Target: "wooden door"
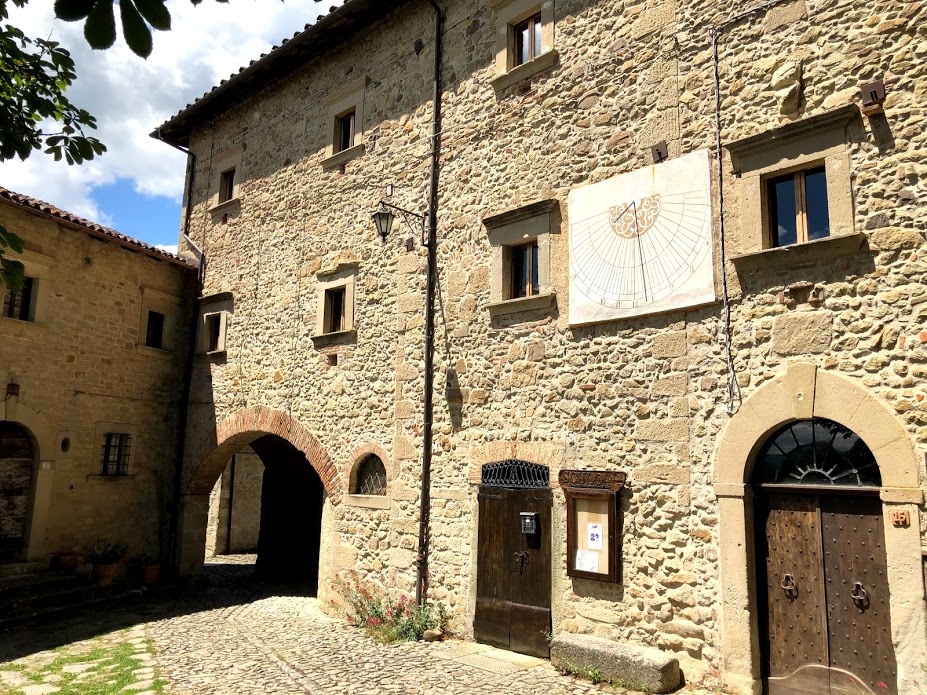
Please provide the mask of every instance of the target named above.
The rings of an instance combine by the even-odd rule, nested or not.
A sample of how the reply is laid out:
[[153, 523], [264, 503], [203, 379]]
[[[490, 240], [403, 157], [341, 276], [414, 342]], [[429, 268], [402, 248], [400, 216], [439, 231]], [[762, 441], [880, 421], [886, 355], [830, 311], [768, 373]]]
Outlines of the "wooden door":
[[861, 695], [875, 693], [896, 694], [895, 665], [888, 614], [888, 594], [880, 499], [876, 497], [800, 494], [769, 494], [760, 505], [759, 550], [764, 556], [760, 590], [765, 599], [764, 650], [764, 678], [769, 695]]
[[34, 453], [31, 439], [25, 430], [12, 422], [0, 422], [0, 561], [15, 561], [20, 559], [23, 553], [27, 521], [29, 515], [33, 481]]
[[[546, 637], [550, 630], [551, 568], [551, 489], [516, 489], [482, 486], [479, 493], [477, 601], [474, 623], [475, 640], [519, 652], [545, 657], [550, 656]], [[537, 515], [537, 533], [522, 534], [521, 512]]]

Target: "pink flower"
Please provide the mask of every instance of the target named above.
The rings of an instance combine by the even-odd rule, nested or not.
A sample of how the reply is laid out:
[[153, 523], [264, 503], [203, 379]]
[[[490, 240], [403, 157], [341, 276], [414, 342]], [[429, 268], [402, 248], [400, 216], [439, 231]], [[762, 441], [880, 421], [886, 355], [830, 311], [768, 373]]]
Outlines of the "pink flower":
[[887, 684], [882, 681], [878, 681], [876, 685], [880, 688], [884, 690], [888, 690], [888, 688]]

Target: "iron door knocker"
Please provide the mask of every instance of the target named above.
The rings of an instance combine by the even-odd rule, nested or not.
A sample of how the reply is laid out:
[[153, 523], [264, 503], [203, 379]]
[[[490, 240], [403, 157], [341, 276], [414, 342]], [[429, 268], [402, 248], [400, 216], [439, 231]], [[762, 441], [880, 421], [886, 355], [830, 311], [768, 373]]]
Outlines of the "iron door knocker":
[[792, 575], [790, 574], [785, 574], [780, 585], [784, 591], [786, 596], [791, 599], [797, 597], [798, 593], [797, 586]]
[[869, 602], [868, 592], [863, 587], [862, 582], [855, 582], [854, 587], [850, 594], [850, 597], [856, 606], [861, 610], [867, 606]]

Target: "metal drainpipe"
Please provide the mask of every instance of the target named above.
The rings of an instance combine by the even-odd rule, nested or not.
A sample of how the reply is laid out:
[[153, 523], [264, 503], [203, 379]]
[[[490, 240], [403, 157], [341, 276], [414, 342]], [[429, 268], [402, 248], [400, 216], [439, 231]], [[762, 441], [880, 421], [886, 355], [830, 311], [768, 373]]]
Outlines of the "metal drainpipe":
[[[199, 309], [198, 299], [202, 291], [205, 266], [205, 258], [201, 253], [193, 301], [191, 308], [192, 312], [183, 375], [182, 393], [179, 410], [178, 427], [177, 462], [174, 483], [174, 512], [170, 518], [170, 528], [168, 548], [168, 557], [175, 569], [179, 566], [179, 553], [178, 538], [179, 522], [182, 511], [182, 486], [185, 451], [187, 418], [191, 387], [194, 355], [196, 346], [197, 320]], [[188, 239], [191, 214], [193, 205], [192, 194], [195, 172], [196, 156], [192, 151], [163, 139], [159, 129], [156, 133], [157, 139], [188, 155], [187, 185], [185, 194], [186, 206], [182, 236]]]
[[437, 280], [436, 253], [438, 194], [441, 123], [441, 100], [442, 32], [444, 12], [435, 0], [429, 0], [435, 14], [434, 81], [432, 136], [432, 155], [430, 185], [427, 253], [426, 315], [423, 454], [421, 476], [421, 490], [416, 587], [416, 603], [421, 604], [427, 588], [428, 531], [430, 511], [430, 477], [433, 442], [433, 404], [435, 323], [434, 308], [435, 289]]

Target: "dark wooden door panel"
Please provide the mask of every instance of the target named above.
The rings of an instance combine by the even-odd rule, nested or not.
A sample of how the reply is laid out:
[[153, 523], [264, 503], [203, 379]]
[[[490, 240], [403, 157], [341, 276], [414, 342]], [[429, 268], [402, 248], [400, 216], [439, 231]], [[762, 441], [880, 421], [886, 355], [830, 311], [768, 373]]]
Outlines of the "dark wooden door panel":
[[896, 695], [896, 662], [892, 643], [889, 610], [889, 593], [881, 502], [878, 497], [851, 497], [829, 496], [821, 498], [822, 529], [828, 622], [828, 633], [832, 694], [863, 692], [859, 687], [861, 680], [872, 692]]
[[547, 658], [551, 655], [547, 638], [551, 628], [551, 614], [549, 608], [532, 606], [521, 604], [512, 604], [510, 630], [510, 650], [543, 658]]
[[817, 496], [779, 495], [768, 496], [765, 521], [767, 616], [769, 693], [776, 693], [774, 679], [788, 678], [807, 665], [828, 666], [827, 639], [823, 568], [820, 543], [820, 526]]
[[507, 562], [504, 530], [502, 521], [507, 515], [507, 510], [509, 505], [505, 490], [481, 488], [478, 494], [478, 538], [477, 561], [477, 596], [486, 598], [508, 599], [509, 583], [508, 579], [509, 563]]
[[[551, 542], [550, 537], [551, 515], [551, 490], [514, 490], [510, 492], [512, 501], [509, 540], [513, 551], [511, 555], [513, 579], [512, 601], [525, 605], [549, 609], [551, 598]], [[538, 533], [527, 535], [520, 532], [520, 515], [523, 512], [538, 514]]]
[[474, 620], [474, 639], [478, 642], [500, 647], [506, 649], [510, 649], [510, 632], [512, 603], [505, 600], [477, 597], [476, 608]]

